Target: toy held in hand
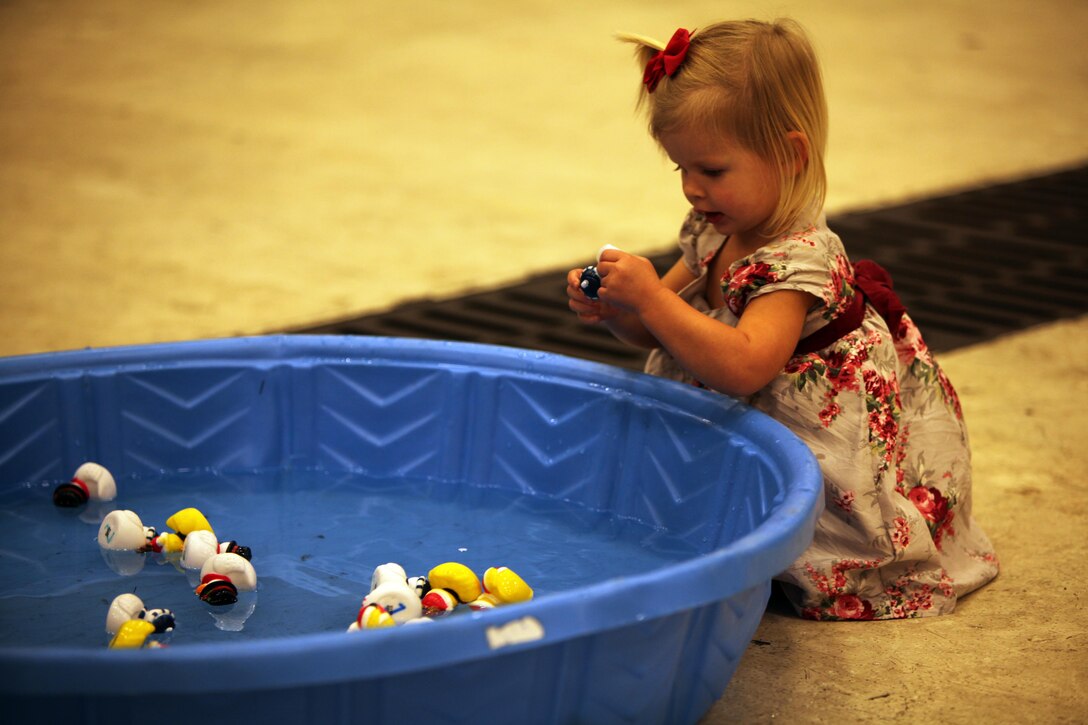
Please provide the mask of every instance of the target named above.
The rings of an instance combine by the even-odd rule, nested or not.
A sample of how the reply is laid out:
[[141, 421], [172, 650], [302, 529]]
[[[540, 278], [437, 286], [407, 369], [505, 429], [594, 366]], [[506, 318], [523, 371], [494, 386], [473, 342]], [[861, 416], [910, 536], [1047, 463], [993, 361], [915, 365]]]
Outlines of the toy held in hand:
[[[587, 298], [593, 300], [599, 299], [598, 295], [601, 284], [601, 279], [599, 274], [595, 265], [591, 265], [584, 268], [580, 277], [580, 287]], [[597, 263], [600, 263], [601, 254], [608, 249], [619, 249], [611, 244], [605, 244], [597, 251]]]
[[53, 492], [52, 498], [55, 505], [59, 507], [71, 508], [81, 506], [89, 500], [110, 501], [116, 498], [117, 493], [115, 480], [110, 472], [99, 464], [92, 462], [86, 462], [77, 469], [70, 482], [59, 485]]
[[587, 298], [593, 300], [599, 299], [598, 293], [601, 284], [601, 280], [595, 266], [591, 265], [584, 268], [580, 277], [580, 287]]

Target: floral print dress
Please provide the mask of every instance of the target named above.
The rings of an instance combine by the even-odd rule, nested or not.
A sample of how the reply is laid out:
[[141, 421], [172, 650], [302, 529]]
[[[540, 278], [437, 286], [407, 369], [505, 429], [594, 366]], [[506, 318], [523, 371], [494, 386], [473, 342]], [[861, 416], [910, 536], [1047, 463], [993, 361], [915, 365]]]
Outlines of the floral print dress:
[[[861, 326], [818, 351], [794, 355], [774, 381], [745, 401], [783, 423], [808, 444], [822, 467], [826, 501], [811, 547], [778, 578], [801, 616], [814, 619], [845, 620], [920, 617], [951, 612], [958, 598], [989, 582], [998, 573], [998, 562], [988, 538], [972, 519], [970, 448], [957, 393], [930, 353], [908, 313], [902, 316], [894, 337], [880, 314], [868, 303]], [[697, 279], [679, 294], [695, 308], [727, 324], [735, 325], [750, 299], [779, 290], [802, 290], [821, 301], [808, 313], [801, 337], [806, 337], [847, 311], [856, 292], [853, 268], [838, 237], [827, 228], [823, 218], [799, 228], [733, 263], [720, 281], [726, 306], [711, 310], [705, 298], [708, 268], [725, 239], [694, 211], [683, 224], [679, 241], [684, 263]], [[664, 349], [652, 351], [646, 366], [647, 372], [699, 385]]]

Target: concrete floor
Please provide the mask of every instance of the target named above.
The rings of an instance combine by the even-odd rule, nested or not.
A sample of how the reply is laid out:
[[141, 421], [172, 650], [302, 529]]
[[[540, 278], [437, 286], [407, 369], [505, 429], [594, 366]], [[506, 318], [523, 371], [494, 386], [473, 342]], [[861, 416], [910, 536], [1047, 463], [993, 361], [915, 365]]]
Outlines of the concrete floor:
[[[822, 57], [832, 117], [829, 211], [867, 208], [1088, 162], [1088, 4], [1079, 0], [920, 2], [632, 2], [628, 0], [441, 3], [261, 2], [5, 1], [0, 8], [0, 355], [272, 332], [387, 308], [403, 301], [504, 285], [536, 272], [583, 264], [604, 241], [639, 252], [658, 252], [673, 238], [685, 207], [676, 179], [631, 112], [640, 72], [610, 33], [625, 29], [667, 38], [678, 24], [694, 28], [730, 16], [793, 16], [807, 26]], [[974, 443], [976, 516], [999, 548], [1004, 573], [948, 617], [907, 622], [852, 624], [807, 623], [772, 607], [724, 697], [705, 722], [915, 721], [1082, 722], [1088, 719], [1088, 564], [1085, 453], [1088, 322], [1085, 316], [945, 355], [942, 360], [960, 390]]]

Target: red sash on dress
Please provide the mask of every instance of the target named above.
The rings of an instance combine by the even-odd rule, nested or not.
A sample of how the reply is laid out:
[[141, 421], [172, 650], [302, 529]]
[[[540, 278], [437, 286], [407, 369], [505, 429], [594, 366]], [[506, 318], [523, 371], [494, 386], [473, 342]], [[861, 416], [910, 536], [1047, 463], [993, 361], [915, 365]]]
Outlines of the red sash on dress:
[[866, 301], [872, 305], [886, 322], [894, 340], [898, 339], [900, 321], [906, 309], [893, 288], [891, 276], [878, 264], [870, 260], [861, 260], [854, 265], [855, 281], [855, 292], [850, 307], [823, 327], [799, 341], [793, 355], [808, 354], [824, 348], [860, 327], [864, 318]]

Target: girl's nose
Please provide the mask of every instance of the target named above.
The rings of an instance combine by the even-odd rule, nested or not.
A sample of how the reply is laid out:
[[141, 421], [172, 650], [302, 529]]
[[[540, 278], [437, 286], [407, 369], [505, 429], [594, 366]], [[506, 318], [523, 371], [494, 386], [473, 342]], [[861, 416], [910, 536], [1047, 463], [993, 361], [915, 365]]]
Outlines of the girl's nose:
[[690, 202], [702, 198], [702, 191], [700, 186], [692, 179], [691, 175], [682, 172], [682, 190], [685, 196]]

